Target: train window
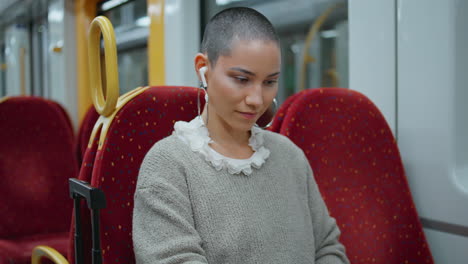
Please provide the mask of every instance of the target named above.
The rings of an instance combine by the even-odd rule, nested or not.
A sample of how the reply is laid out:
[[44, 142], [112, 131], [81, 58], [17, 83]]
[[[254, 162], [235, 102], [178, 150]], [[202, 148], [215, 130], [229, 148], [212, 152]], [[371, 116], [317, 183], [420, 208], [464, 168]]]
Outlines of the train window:
[[5, 45], [4, 51], [5, 67], [5, 85], [6, 95], [31, 95], [31, 84], [30, 75], [31, 71], [30, 64], [31, 61], [30, 38], [28, 25], [24, 23], [15, 23], [7, 26], [4, 33]]
[[[42, 67], [38, 67], [43, 65], [42, 61], [44, 58], [44, 50], [47, 45], [43, 45], [47, 39], [38, 38], [38, 28], [44, 28], [38, 26], [43, 20], [47, 24], [48, 1], [18, 1], [2, 11], [2, 18], [0, 21], [0, 96], [11, 95], [44, 95], [43, 90], [46, 88], [43, 81], [36, 81], [39, 79], [46, 79], [47, 71]], [[45, 29], [42, 36], [47, 33]], [[38, 41], [42, 41], [40, 46]]]
[[125, 30], [132, 29], [136, 26], [148, 26], [149, 21], [147, 15], [147, 5], [146, 0], [121, 1], [109, 0], [110, 1], [105, 1], [99, 4], [98, 9], [98, 13], [107, 17], [110, 19], [116, 31], [120, 31]]
[[114, 26], [116, 38], [118, 55], [120, 94], [123, 94], [139, 86], [148, 85], [147, 68], [148, 70], [147, 49], [147, 40], [149, 33], [149, 18], [147, 15], [147, 5], [146, 0], [121, 1], [110, 0], [102, 2], [98, 6], [99, 14], [108, 17]]
[[138, 48], [126, 50], [119, 53], [118, 60], [119, 72], [120, 94], [123, 94], [139, 86], [144, 86], [148, 85], [148, 76], [147, 55], [147, 51], [146, 47], [142, 48]]
[[[282, 102], [288, 97], [302, 89], [333, 86], [348, 87], [348, 40], [347, 1], [330, 0], [326, 1], [294, 0], [276, 0], [272, 1], [258, 0], [204, 0], [203, 5], [202, 16], [202, 32], [204, 26], [213, 15], [226, 8], [237, 6], [245, 6], [253, 8], [265, 15], [273, 24], [279, 34], [282, 52], [282, 74], [277, 98]], [[312, 28], [317, 28], [316, 34], [311, 34], [312, 42], [307, 41], [308, 34]], [[304, 58], [312, 58], [307, 63], [303, 63]]]
[[[33, 22], [31, 32], [32, 56], [33, 56], [32, 60], [33, 74], [32, 78], [33, 80], [33, 94], [48, 97], [51, 93], [49, 85], [49, 78], [47, 78], [49, 71], [49, 64], [48, 60], [49, 58], [48, 51], [49, 53], [48, 44], [49, 40], [48, 35], [48, 21], [47, 17], [42, 17]], [[37, 70], [42, 68], [42, 71]]]

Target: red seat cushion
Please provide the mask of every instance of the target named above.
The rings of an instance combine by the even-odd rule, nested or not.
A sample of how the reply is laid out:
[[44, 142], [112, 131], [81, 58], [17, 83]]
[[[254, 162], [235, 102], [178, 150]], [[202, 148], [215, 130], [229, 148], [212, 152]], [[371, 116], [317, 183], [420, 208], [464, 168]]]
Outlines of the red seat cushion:
[[280, 132], [287, 136], [304, 151], [311, 165], [319, 188], [332, 216], [335, 217], [342, 232], [340, 241], [346, 246], [347, 254], [352, 263], [388, 263], [392, 264], [411, 263], [433, 263], [431, 255], [412, 198], [397, 145], [390, 129], [381, 113], [373, 103], [362, 94], [348, 89], [334, 88], [309, 90], [296, 99], [286, 115]]
[[53, 248], [65, 256], [68, 248], [68, 232], [64, 232], [60, 233], [57, 233], [34, 235], [11, 240], [0, 239], [0, 264], [8, 264], [12, 263], [17, 264], [31, 264], [31, 255], [33, 248], [39, 245], [45, 245]]

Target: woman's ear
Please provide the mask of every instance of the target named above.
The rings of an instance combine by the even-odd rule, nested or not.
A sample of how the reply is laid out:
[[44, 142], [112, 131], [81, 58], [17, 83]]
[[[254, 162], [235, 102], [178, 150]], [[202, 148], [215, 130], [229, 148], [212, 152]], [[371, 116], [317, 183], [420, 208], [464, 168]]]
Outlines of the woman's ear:
[[205, 86], [206, 86], [206, 78], [204, 83], [203, 83], [204, 77], [203, 80], [200, 71], [201, 68], [206, 67], [205, 73], [207, 71], [208, 63], [208, 59], [206, 55], [202, 53], [197, 53], [194, 59], [194, 62], [195, 70], [197, 74], [199, 79], [203, 84]]

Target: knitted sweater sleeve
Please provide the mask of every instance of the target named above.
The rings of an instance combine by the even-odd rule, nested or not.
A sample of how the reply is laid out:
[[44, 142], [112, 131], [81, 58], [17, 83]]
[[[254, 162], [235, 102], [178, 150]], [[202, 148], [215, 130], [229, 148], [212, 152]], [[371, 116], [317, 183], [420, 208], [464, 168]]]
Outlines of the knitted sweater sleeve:
[[335, 219], [330, 216], [327, 208], [323, 200], [314, 177], [310, 166], [304, 155], [305, 162], [307, 167], [307, 176], [309, 196], [309, 206], [311, 213], [313, 224], [316, 253], [315, 252], [316, 264], [333, 264], [350, 263], [345, 253], [345, 248], [338, 240], [340, 233], [340, 231], [336, 223]]
[[140, 171], [134, 199], [133, 226], [133, 240], [136, 263], [141, 264], [159, 263], [164, 264], [178, 263], [191, 264], [208, 263], [201, 245], [202, 241], [196, 230], [187, 186], [185, 178], [185, 170], [175, 159], [154, 151], [150, 151], [143, 162]]

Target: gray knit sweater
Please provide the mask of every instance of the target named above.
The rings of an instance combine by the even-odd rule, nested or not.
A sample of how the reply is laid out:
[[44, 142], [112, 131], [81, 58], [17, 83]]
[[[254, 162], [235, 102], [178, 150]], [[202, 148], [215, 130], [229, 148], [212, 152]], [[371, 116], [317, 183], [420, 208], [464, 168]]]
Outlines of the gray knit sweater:
[[330, 217], [313, 177], [310, 167], [302, 151], [287, 138], [278, 134], [264, 131], [264, 146], [270, 150], [270, 156], [260, 169], [255, 169], [251, 175], [232, 175], [225, 170], [217, 171], [198, 153], [192, 152], [188, 145], [174, 135], [168, 137], [156, 143], [146, 156], [141, 167], [135, 194], [135, 204], [133, 218], [133, 239], [136, 262], [140, 264], [161, 263], [165, 264], [174, 263], [246, 264], [255, 263], [276, 264], [349, 263], [343, 246], [337, 241], [340, 233], [334, 219]]

